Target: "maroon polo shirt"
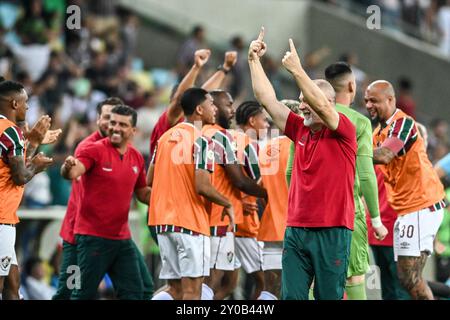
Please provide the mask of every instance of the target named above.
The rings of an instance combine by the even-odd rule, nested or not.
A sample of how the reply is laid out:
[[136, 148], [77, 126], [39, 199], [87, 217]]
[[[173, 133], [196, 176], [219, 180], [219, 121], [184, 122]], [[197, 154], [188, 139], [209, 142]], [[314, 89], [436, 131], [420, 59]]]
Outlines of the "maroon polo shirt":
[[[68, 202], [66, 213], [61, 227], [60, 234], [63, 240], [71, 244], [75, 244], [74, 226], [76, 217], [80, 204], [79, 205], [83, 192], [83, 187], [82, 183], [83, 177], [83, 176], [77, 179], [72, 181], [72, 187], [70, 196]], [[90, 135], [80, 142], [76, 148], [74, 153], [77, 158], [81, 150], [87, 146], [103, 138], [98, 130]]]
[[347, 117], [339, 113], [339, 125], [334, 131], [324, 127], [318, 132], [312, 133], [310, 129], [303, 124], [303, 119], [290, 111], [286, 124], [285, 133], [295, 144], [295, 155], [288, 202], [288, 211], [287, 226], [292, 227], [344, 227], [353, 230], [354, 220], [354, 200], [353, 193], [355, 174], [355, 167], [357, 144], [355, 127]]
[[77, 159], [82, 162], [86, 169], [84, 176], [83, 185], [84, 192], [75, 224], [75, 234], [96, 236], [116, 240], [127, 239], [131, 238], [128, 221], [130, 206], [134, 190], [146, 187], [146, 177], [143, 156], [131, 144], [127, 145], [127, 150], [123, 156], [112, 145], [109, 138], [105, 138], [90, 145], [80, 151]]

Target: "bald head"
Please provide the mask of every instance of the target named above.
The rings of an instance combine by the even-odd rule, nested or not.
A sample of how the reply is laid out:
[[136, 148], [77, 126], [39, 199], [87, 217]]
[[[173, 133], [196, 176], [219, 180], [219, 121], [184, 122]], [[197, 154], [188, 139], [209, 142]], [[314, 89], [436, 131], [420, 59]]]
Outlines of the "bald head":
[[366, 107], [372, 119], [379, 122], [388, 120], [396, 110], [396, 105], [395, 92], [392, 84], [387, 81], [383, 80], [378, 80], [371, 83], [367, 88], [365, 94], [365, 99]]
[[312, 81], [321, 89], [321, 91], [324, 93], [328, 100], [334, 103], [336, 94], [334, 89], [332, 85], [327, 81], [323, 79], [317, 79]]
[[387, 96], [395, 97], [395, 92], [393, 87], [391, 83], [385, 80], [378, 80], [373, 82], [368, 86], [367, 90], [376, 91]]

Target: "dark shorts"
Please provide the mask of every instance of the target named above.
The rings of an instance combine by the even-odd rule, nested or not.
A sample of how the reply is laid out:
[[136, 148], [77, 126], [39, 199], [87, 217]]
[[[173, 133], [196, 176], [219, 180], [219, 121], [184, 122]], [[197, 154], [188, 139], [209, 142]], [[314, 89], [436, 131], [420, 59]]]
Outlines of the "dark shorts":
[[80, 269], [81, 279], [80, 287], [74, 288], [71, 299], [78, 300], [95, 299], [98, 287], [106, 272], [110, 276], [119, 299], [136, 300], [144, 299], [144, 290], [139, 263], [139, 257], [134, 243], [131, 239], [121, 240], [112, 240], [98, 237], [83, 235], [76, 235], [77, 249], [77, 261]]
[[58, 286], [56, 294], [51, 298], [54, 300], [69, 300], [72, 293], [72, 289], [69, 289], [70, 286], [67, 281], [72, 281], [68, 278], [73, 274], [72, 266], [77, 266], [77, 246], [73, 244], [63, 241], [63, 248], [61, 260], [60, 271], [58, 279]]
[[142, 254], [139, 249], [134, 242], [133, 240], [134, 249], [138, 258], [138, 260], [140, 275], [142, 281], [143, 287], [143, 300], [151, 300], [152, 297], [154, 292], [154, 285], [153, 280], [149, 271], [143, 255]]
[[284, 300], [308, 300], [309, 289], [314, 279], [314, 298], [320, 300], [339, 300], [343, 298], [350, 253], [352, 231], [346, 228], [341, 227], [323, 228], [312, 228], [286, 227], [283, 249], [282, 264], [282, 293], [281, 298]]

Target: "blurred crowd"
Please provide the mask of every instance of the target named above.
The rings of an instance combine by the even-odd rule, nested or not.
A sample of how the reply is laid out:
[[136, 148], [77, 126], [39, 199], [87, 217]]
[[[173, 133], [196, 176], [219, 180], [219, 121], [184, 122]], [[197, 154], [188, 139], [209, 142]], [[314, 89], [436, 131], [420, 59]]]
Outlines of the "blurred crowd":
[[[54, 169], [40, 175], [27, 187], [26, 204], [30, 207], [41, 207], [52, 204], [66, 205], [71, 185], [60, 177], [58, 168], [67, 155], [72, 154], [77, 143], [95, 129], [96, 105], [108, 96], [119, 96], [129, 105], [138, 110], [140, 131], [136, 139], [136, 144], [141, 152], [148, 157], [149, 149], [148, 141], [152, 129], [169, 97], [171, 88], [176, 83], [176, 75], [171, 70], [145, 69], [141, 60], [135, 56], [135, 51], [139, 19], [133, 14], [114, 5], [114, 1], [97, 1], [31, 0], [29, 1], [1, 1], [0, 9], [0, 72], [5, 78], [17, 80], [25, 85], [29, 96], [27, 117], [30, 127], [43, 114], [49, 114], [52, 118], [52, 123], [55, 128], [62, 128], [64, 133], [59, 142], [52, 149], [44, 150], [55, 159]], [[71, 5], [78, 5], [80, 14], [78, 18], [66, 13], [66, 8]], [[74, 19], [79, 19], [81, 28], [72, 30], [65, 25]]]
[[[44, 208], [51, 205], [67, 205], [71, 184], [60, 176], [59, 170], [65, 158], [72, 153], [79, 142], [96, 129], [96, 104], [109, 96], [118, 96], [138, 112], [138, 132], [133, 143], [148, 161], [150, 149], [149, 143], [152, 130], [168, 103], [172, 88], [187, 71], [193, 62], [194, 52], [201, 48], [208, 48], [205, 35], [207, 30], [197, 25], [179, 49], [176, 65], [170, 70], [146, 66], [136, 53], [139, 18], [133, 13], [117, 6], [116, 1], [108, 0], [2, 0], [0, 4], [0, 75], [24, 83], [29, 96], [27, 117], [30, 127], [42, 114], [50, 114], [54, 128], [63, 128], [63, 134], [55, 145], [48, 145], [45, 153], [53, 157], [55, 164], [48, 170], [35, 177], [27, 186], [23, 205], [28, 208]], [[422, 39], [447, 47], [446, 54], [450, 55], [450, 2], [435, 0], [381, 0], [377, 1], [351, 0], [346, 3], [357, 3], [361, 5], [379, 4], [383, 11], [383, 20], [387, 25], [409, 33], [409, 28], [403, 29], [403, 25], [411, 25], [419, 29]], [[358, 67], [358, 57], [352, 52], [337, 54], [325, 47], [305, 55], [303, 64], [312, 78], [323, 77], [323, 61], [332, 54], [334, 59], [349, 62], [356, 77], [359, 90], [355, 104], [356, 109], [366, 115], [363, 93], [372, 78]], [[249, 74], [246, 59], [247, 42], [241, 36], [236, 35], [230, 41], [228, 49], [238, 51], [238, 60], [225, 85], [237, 102], [247, 97], [246, 83]], [[424, 123], [428, 128], [428, 153], [434, 164], [450, 151], [448, 121], [437, 118], [429, 123]], [[49, 279], [44, 280], [45, 268], [49, 266], [36, 257], [29, 256], [25, 265], [25, 274], [31, 278], [25, 281], [30, 288], [28, 294], [33, 295], [33, 290], [49, 296], [53, 294], [51, 286], [45, 287]], [[401, 77], [396, 85], [398, 107], [420, 122], [414, 97], [414, 85], [411, 79]], [[279, 71], [279, 62], [267, 55], [262, 62], [280, 100], [282, 96], [282, 76]], [[66, 7], [76, 4], [80, 9], [80, 28], [71, 29], [65, 26], [71, 14], [66, 14]], [[53, 274], [57, 274], [58, 254], [56, 250]], [[341, 5], [346, 1], [328, 0], [327, 2]], [[104, 289], [108, 293], [108, 279], [104, 279]]]
[[381, 25], [383, 29], [387, 28], [397, 30], [416, 38], [418, 38], [427, 42], [437, 45], [443, 54], [450, 57], [450, 1], [446, 0], [324, 0], [325, 2], [343, 7], [364, 16], [369, 16], [366, 10], [369, 5], [378, 5], [381, 10]]

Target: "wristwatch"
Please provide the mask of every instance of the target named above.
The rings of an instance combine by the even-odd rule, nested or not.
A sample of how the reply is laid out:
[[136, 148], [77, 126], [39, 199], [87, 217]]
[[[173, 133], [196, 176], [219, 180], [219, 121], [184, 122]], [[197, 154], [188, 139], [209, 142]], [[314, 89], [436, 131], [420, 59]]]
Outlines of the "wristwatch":
[[230, 70], [226, 70], [223, 65], [224, 64], [222, 64], [218, 66], [217, 69], [218, 71], [222, 71], [226, 74], [228, 74]]

